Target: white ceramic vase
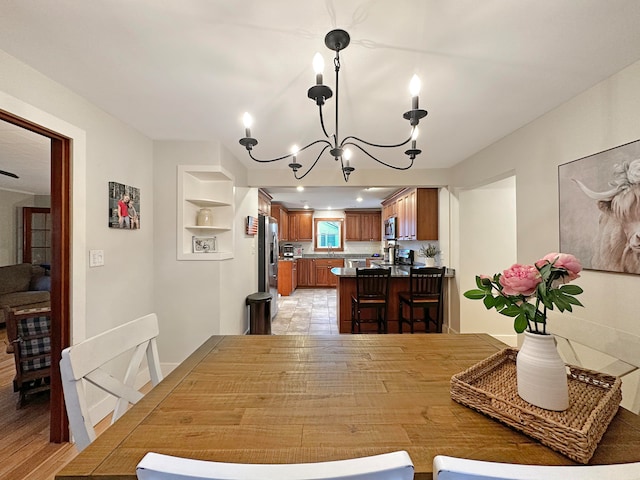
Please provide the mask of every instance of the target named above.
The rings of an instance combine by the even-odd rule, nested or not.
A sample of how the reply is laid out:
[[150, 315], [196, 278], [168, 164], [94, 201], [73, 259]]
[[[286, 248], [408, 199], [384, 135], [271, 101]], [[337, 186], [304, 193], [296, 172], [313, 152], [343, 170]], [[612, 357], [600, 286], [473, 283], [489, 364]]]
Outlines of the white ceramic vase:
[[435, 267], [435, 258], [433, 257], [425, 257], [425, 266], [428, 267]]
[[196, 226], [213, 226], [213, 219], [211, 210], [208, 208], [202, 208], [197, 212], [196, 221]]
[[517, 355], [516, 363], [517, 367], [517, 385], [519, 397], [534, 405], [547, 410], [560, 411], [566, 410], [569, 405], [568, 393], [567, 372], [565, 365], [557, 350], [554, 336], [549, 334], [545, 335], [532, 333], [525, 331], [524, 341]]

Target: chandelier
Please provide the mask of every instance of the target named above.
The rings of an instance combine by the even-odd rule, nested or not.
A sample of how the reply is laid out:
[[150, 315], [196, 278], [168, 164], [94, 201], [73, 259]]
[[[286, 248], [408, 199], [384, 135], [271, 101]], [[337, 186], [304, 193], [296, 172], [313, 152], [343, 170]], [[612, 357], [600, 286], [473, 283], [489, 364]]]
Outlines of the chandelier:
[[[320, 125], [325, 137], [314, 141], [299, 149], [294, 146], [289, 154], [271, 159], [259, 159], [254, 156], [252, 150], [259, 142], [251, 136], [252, 117], [247, 113], [244, 114], [245, 137], [240, 139], [239, 143], [245, 147], [251, 159], [257, 162], [264, 163], [274, 162], [287, 159], [291, 160], [288, 166], [292, 169], [295, 178], [299, 180], [305, 177], [316, 165], [325, 151], [329, 149], [330, 154], [340, 165], [345, 182], [348, 182], [350, 174], [356, 169], [350, 164], [351, 151], [348, 146], [355, 148], [382, 165], [398, 170], [407, 170], [412, 167], [415, 157], [422, 152], [416, 148], [419, 121], [427, 115], [427, 111], [419, 108], [418, 96], [420, 88], [420, 81], [415, 74], [410, 83], [410, 89], [412, 97], [412, 108], [403, 114], [403, 118], [409, 121], [411, 127], [409, 137], [400, 143], [392, 144], [378, 144], [353, 136], [347, 136], [341, 139], [339, 135], [339, 80], [340, 60], [339, 53], [349, 45], [351, 36], [344, 30], [337, 29], [329, 32], [325, 37], [325, 45], [335, 52], [334, 64], [335, 68], [335, 133], [331, 136], [327, 131], [324, 120], [323, 109], [324, 102], [333, 96], [331, 88], [323, 84], [323, 78], [324, 60], [318, 52], [314, 57], [313, 64], [316, 75], [316, 84], [308, 89], [308, 97], [313, 100], [319, 108], [319, 115]], [[366, 146], [377, 148], [397, 148], [405, 145], [411, 142], [411, 147], [404, 152], [409, 158], [409, 164], [405, 166], [395, 166], [377, 158], [366, 150]], [[304, 166], [297, 161], [297, 154], [315, 145], [324, 145], [314, 162], [302, 173]]]

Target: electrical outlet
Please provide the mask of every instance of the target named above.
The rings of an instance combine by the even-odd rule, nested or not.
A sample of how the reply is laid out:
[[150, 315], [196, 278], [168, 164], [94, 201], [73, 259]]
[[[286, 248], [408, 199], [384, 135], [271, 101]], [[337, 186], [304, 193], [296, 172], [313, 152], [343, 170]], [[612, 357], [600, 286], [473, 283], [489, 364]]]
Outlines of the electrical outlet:
[[102, 250], [90, 250], [89, 255], [90, 253], [89, 266], [92, 267], [104, 266], [104, 251]]

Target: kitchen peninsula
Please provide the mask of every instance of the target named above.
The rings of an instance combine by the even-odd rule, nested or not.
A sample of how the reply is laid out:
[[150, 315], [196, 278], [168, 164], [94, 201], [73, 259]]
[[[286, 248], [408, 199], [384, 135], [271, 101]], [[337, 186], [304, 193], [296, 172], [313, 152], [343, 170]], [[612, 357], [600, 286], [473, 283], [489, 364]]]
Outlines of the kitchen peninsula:
[[[356, 268], [332, 268], [331, 273], [337, 277], [337, 320], [340, 333], [351, 333], [351, 296], [356, 294]], [[399, 304], [398, 293], [402, 291], [409, 291], [409, 279], [410, 265], [386, 265], [380, 264], [379, 266], [385, 268], [391, 268], [391, 274], [387, 315], [388, 333], [399, 333]], [[448, 325], [447, 291], [448, 287], [448, 278], [454, 277], [455, 271], [448, 268], [445, 275], [444, 296], [444, 306], [443, 323]], [[376, 332], [374, 324], [362, 324], [363, 331]], [[363, 316], [369, 314], [364, 312]]]

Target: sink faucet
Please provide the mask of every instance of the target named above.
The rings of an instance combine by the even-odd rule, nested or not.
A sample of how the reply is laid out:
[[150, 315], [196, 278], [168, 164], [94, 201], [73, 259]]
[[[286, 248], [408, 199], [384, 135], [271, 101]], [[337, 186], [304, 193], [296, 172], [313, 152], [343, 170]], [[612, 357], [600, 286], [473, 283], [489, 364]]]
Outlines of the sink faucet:
[[327, 246], [328, 251], [328, 255], [330, 256], [334, 256], [334, 252], [332, 250], [332, 246], [330, 245]]

